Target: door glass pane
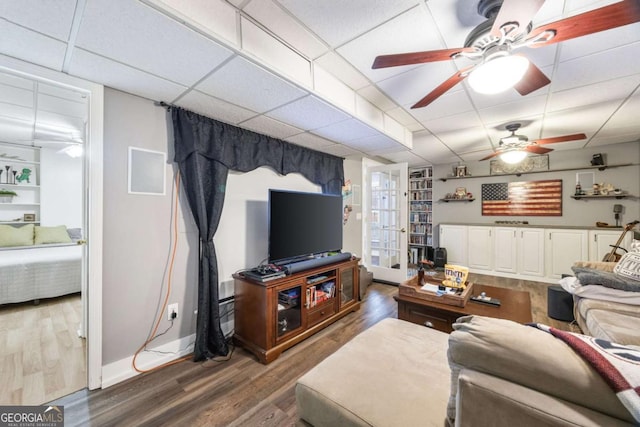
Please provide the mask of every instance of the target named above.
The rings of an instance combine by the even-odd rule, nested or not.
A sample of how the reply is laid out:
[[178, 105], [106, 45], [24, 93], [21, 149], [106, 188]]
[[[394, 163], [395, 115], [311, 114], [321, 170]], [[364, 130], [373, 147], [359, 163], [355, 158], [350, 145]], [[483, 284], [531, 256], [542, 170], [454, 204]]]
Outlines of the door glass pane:
[[301, 286], [296, 286], [278, 292], [278, 311], [277, 336], [280, 337], [300, 327], [301, 325], [301, 311], [302, 307], [301, 298]]
[[343, 305], [353, 300], [354, 298], [354, 293], [353, 268], [342, 270], [340, 274], [341, 288], [341, 304]]

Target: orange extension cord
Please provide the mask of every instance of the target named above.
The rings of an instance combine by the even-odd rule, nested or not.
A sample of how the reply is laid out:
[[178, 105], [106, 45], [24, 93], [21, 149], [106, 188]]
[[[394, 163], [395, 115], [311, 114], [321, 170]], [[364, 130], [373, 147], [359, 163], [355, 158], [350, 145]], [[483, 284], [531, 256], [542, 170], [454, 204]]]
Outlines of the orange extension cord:
[[158, 329], [164, 313], [167, 306], [171, 291], [172, 275], [177, 245], [177, 241], [178, 229], [177, 224], [179, 193], [180, 172], [178, 171], [175, 182], [175, 203], [173, 219], [173, 246], [170, 260], [167, 284], [167, 290], [162, 309], [159, 314], [152, 332], [149, 337], [135, 353], [132, 362], [132, 366], [135, 371], [142, 373], [147, 373], [168, 366], [178, 363], [191, 357], [191, 355], [188, 355], [147, 370], [141, 369], [136, 366], [136, 360], [138, 356], [149, 343], [153, 340]]

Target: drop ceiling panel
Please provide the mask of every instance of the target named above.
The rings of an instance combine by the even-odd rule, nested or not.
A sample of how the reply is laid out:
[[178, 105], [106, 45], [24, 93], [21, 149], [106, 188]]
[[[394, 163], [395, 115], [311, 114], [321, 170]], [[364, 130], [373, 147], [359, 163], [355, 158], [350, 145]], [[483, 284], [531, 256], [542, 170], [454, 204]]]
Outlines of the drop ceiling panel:
[[107, 2], [101, 1], [87, 3], [76, 41], [76, 45], [85, 49], [163, 78], [184, 85], [189, 86], [199, 80], [211, 70], [233, 54], [230, 50], [212, 41], [139, 2], [124, 0], [112, 0]]
[[81, 49], [75, 49], [69, 67], [70, 74], [92, 81], [98, 80], [95, 76], [100, 76], [99, 80], [101, 84], [126, 92], [154, 100], [171, 102], [187, 89], [187, 88], [136, 69], [85, 51]]
[[[449, 61], [442, 61], [423, 65], [401, 74], [382, 81], [378, 82], [378, 87], [386, 94], [397, 103], [404, 106], [409, 106], [413, 105], [437, 87], [446, 80], [456, 73], [455, 66]], [[460, 86], [455, 86], [451, 90], [460, 89]]]
[[561, 62], [596, 53], [616, 47], [620, 47], [637, 42], [640, 38], [640, 23], [636, 23], [621, 27], [565, 41], [562, 44], [560, 59]]
[[366, 78], [349, 63], [343, 58], [334, 52], [328, 52], [314, 61], [317, 64], [334, 75], [339, 77], [343, 82], [353, 89], [357, 90], [367, 86], [370, 84], [369, 80]]
[[56, 70], [61, 70], [64, 59], [66, 48], [66, 43], [61, 42], [36, 32], [28, 30], [2, 19], [0, 19], [0, 53], [8, 56], [13, 57], [39, 65]]
[[491, 154], [493, 154], [494, 150], [479, 150], [481, 151], [461, 152], [459, 154], [461, 158], [464, 162], [479, 161], [484, 158]]
[[335, 145], [323, 147], [318, 148], [317, 151], [325, 152], [325, 153], [340, 157], [357, 156], [362, 156], [363, 153], [346, 146], [339, 144], [335, 144]]
[[377, 107], [383, 111], [386, 111], [393, 108], [395, 108], [399, 105], [396, 104], [376, 87], [377, 86], [371, 85], [359, 90], [357, 93]]
[[589, 144], [588, 147], [603, 146], [613, 144], [629, 142], [633, 142], [640, 143], [640, 137], [638, 132], [633, 133], [614, 136], [597, 136], [592, 139]]
[[640, 137], [640, 123], [636, 123], [632, 125], [624, 126], [618, 126], [608, 123], [595, 135], [598, 137], [604, 137], [627, 136], [636, 136], [630, 140], [634, 140]]
[[454, 48], [463, 47], [467, 35], [478, 25], [487, 19], [485, 17], [477, 13], [478, 0], [460, 0], [456, 1], [446, 0], [431, 0], [425, 3], [439, 28], [448, 48]]
[[312, 130], [327, 126], [327, 125], [349, 119], [350, 117], [336, 108], [323, 101], [313, 96], [308, 96], [271, 111], [266, 115], [278, 120], [305, 130]]
[[[530, 140], [535, 140], [540, 138], [542, 133], [543, 116], [539, 115], [525, 118], [521, 120], [515, 120], [507, 122], [501, 122], [485, 126], [486, 132], [490, 141], [494, 147], [498, 147], [500, 139], [508, 136], [512, 133], [506, 129], [506, 125], [516, 122], [522, 126], [516, 131], [516, 134], [525, 136]], [[561, 135], [552, 135], [556, 137]]]
[[318, 65], [314, 65], [314, 88], [317, 93], [323, 96], [323, 98], [335, 105], [352, 114], [355, 114], [355, 91]]
[[337, 52], [349, 61], [368, 78], [375, 82], [403, 73], [417, 66], [409, 65], [376, 69], [371, 68], [376, 56], [383, 55], [437, 49], [441, 49], [445, 47], [437, 31], [433, 31], [436, 27], [433, 20], [424, 7], [417, 7], [408, 11], [379, 27], [365, 34], [337, 49]]
[[295, 15], [309, 28], [332, 46], [336, 47], [350, 40], [360, 34], [388, 20], [419, 3], [417, 0], [353, 0], [346, 2], [342, 0], [277, 0], [286, 8]]
[[481, 126], [481, 122], [476, 111], [464, 112], [466, 113], [457, 114], [433, 120], [429, 120], [422, 122], [428, 130], [434, 134], [456, 130]]
[[544, 110], [547, 98], [547, 95], [537, 96], [530, 96], [522, 97], [516, 101], [510, 102], [479, 110], [479, 114], [483, 122], [488, 123], [504, 122], [517, 120], [519, 118], [530, 116]]
[[193, 90], [189, 92], [174, 103], [183, 108], [188, 109], [199, 114], [227, 123], [235, 125], [248, 119], [255, 116], [256, 113], [238, 106], [231, 104], [219, 99], [210, 96], [198, 91]]
[[416, 132], [413, 139], [413, 147], [412, 151], [422, 157], [450, 155], [452, 154], [451, 150], [441, 142], [438, 138], [426, 131]]
[[69, 36], [72, 21], [77, 0], [58, 0], [54, 1], [28, 0], [23, 0], [19, 1], [4, 1], [0, 2], [0, 16], [6, 20], [27, 28], [34, 29], [38, 32], [62, 41], [66, 42]]
[[418, 126], [420, 131], [422, 127], [416, 119], [404, 109], [399, 107], [386, 111], [386, 114], [397, 121], [405, 127]]
[[384, 126], [384, 116], [383, 112], [359, 94], [355, 94], [356, 113], [357, 117], [372, 126], [381, 130]]
[[355, 119], [349, 119], [314, 130], [313, 133], [325, 138], [338, 142], [345, 142], [378, 134], [378, 131], [364, 124], [360, 121]]
[[409, 151], [403, 151], [399, 152], [382, 154], [377, 154], [394, 163], [399, 163], [406, 162], [410, 167], [427, 165], [428, 163], [425, 159]]
[[301, 130], [265, 116], [260, 115], [252, 118], [239, 124], [240, 127], [248, 129], [258, 133], [270, 136], [275, 138], [284, 139], [302, 132]]
[[413, 116], [420, 121], [426, 121], [474, 110], [474, 107], [471, 103], [467, 94], [464, 90], [450, 90], [432, 103], [425, 107], [410, 110]]
[[601, 103], [595, 106], [589, 106], [560, 112], [548, 113], [544, 120], [542, 137], [550, 137], [559, 136], [577, 133], [584, 133], [589, 137], [593, 135], [609, 118], [618, 107], [619, 103], [615, 101]]
[[335, 145], [335, 142], [334, 142], [313, 134], [304, 132], [287, 138], [286, 140], [295, 144], [303, 146], [314, 149], [319, 149], [319, 148], [328, 146]]
[[621, 104], [626, 98], [640, 83], [640, 75], [635, 75], [585, 86], [552, 93], [546, 110], [550, 112], [585, 106], [615, 100], [619, 100]]
[[346, 142], [344, 144], [352, 148], [365, 152], [374, 152], [384, 150], [405, 150], [406, 148], [391, 138], [384, 135], [379, 134]]
[[253, 111], [261, 113], [272, 109], [306, 95], [307, 93], [290, 83], [241, 57], [236, 56], [200, 83], [195, 88], [199, 91], [237, 105], [241, 105]]
[[328, 48], [323, 42], [310, 32], [298, 22], [286, 11], [279, 5], [270, 0], [260, 0], [256, 1], [251, 1], [242, 9], [248, 14], [262, 24], [271, 29], [276, 34], [296, 49], [307, 57], [313, 59], [327, 52]]
[[483, 127], [474, 127], [476, 128], [471, 128], [438, 133], [438, 138], [453, 151], [458, 153], [462, 153], [481, 150], [488, 150], [492, 149], [489, 139]]
[[614, 126], [617, 127], [625, 127], [631, 124], [635, 125], [638, 123], [640, 107], [640, 89], [636, 89], [636, 93], [620, 106], [620, 107], [612, 116], [605, 126], [606, 127]]

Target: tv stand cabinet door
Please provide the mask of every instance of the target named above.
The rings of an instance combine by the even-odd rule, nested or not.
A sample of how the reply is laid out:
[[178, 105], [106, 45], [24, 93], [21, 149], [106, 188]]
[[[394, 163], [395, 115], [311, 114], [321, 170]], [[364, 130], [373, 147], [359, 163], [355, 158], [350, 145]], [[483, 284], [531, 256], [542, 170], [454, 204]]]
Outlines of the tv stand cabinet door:
[[356, 260], [353, 260], [349, 265], [339, 268], [339, 311], [341, 311], [356, 303], [359, 295], [359, 268]]

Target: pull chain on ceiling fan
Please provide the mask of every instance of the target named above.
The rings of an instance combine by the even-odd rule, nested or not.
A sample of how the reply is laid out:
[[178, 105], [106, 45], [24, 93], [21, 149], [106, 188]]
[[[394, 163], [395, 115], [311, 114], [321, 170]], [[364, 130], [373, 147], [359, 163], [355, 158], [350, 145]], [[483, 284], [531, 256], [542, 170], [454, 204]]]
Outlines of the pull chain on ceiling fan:
[[[479, 0], [478, 12], [489, 19], [472, 30], [463, 48], [458, 48], [377, 56], [373, 64], [372, 69], [449, 60], [464, 57], [480, 63], [461, 69], [410, 108], [418, 108], [427, 106], [467, 77], [474, 90], [487, 92], [487, 83], [482, 83], [482, 74], [490, 81], [505, 83], [506, 88], [513, 87], [523, 96], [549, 84], [550, 80], [536, 65], [523, 56], [511, 53], [515, 50], [524, 47], [536, 48], [634, 23], [640, 21], [640, 0], [625, 0], [587, 12], [563, 19], [532, 29], [531, 21], [543, 4], [545, 0]], [[514, 62], [515, 68], [512, 72], [504, 68]], [[497, 77], [499, 72], [507, 76]]]

